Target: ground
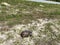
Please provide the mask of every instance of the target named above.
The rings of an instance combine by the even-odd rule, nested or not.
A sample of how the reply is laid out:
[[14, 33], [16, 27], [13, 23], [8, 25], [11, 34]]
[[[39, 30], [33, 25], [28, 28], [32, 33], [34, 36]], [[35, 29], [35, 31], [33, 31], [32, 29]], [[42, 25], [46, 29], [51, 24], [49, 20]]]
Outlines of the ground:
[[[7, 1], [2, 0], [4, 1], [0, 1], [1, 2], [0, 5], [0, 45], [60, 45], [60, 5], [54, 4], [40, 3], [37, 2], [23, 1], [16, 0], [16, 2], [14, 1], [9, 0], [11, 1], [9, 1], [5, 0]], [[32, 32], [32, 37], [22, 38], [20, 35], [21, 32], [25, 30], [31, 30]]]

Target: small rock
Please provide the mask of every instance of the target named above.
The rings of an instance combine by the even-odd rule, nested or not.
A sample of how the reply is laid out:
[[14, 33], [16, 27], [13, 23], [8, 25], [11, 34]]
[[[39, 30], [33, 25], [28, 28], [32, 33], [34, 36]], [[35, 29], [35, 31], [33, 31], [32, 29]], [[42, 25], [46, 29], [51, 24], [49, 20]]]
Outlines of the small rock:
[[11, 5], [5, 2], [2, 2], [1, 4], [6, 6], [10, 6]]
[[44, 7], [44, 5], [40, 5], [38, 6]]

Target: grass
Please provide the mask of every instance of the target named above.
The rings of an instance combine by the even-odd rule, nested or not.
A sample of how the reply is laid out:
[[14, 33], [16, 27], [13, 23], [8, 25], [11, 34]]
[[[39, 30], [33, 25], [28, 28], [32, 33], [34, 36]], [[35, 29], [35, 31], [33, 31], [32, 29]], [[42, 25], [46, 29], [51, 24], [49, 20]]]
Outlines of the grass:
[[[39, 18], [60, 18], [60, 5], [56, 4], [52, 4], [42, 3], [36, 2], [26, 1], [14, 0], [16, 1], [8, 0], [0, 0], [0, 2], [6, 2], [12, 5], [10, 6], [12, 7], [5, 6], [0, 3], [1, 8], [0, 11], [1, 9], [0, 16], [0, 21], [9, 21], [8, 25], [9, 23], [9, 25], [23, 23], [27, 23], [31, 21], [29, 20], [35, 20]], [[16, 11], [17, 8], [19, 11]], [[31, 13], [26, 13], [28, 12], [30, 12]], [[39, 6], [42, 5], [44, 6]], [[25, 10], [25, 14], [24, 12]], [[16, 14], [15, 15], [15, 13], [16, 13]], [[26, 12], [26, 11], [27, 11], [27, 12]]]
[[[0, 36], [5, 37], [3, 38], [0, 37], [0, 44], [3, 45], [9, 45], [7, 44], [11, 45], [9, 44], [16, 45], [28, 45], [27, 43], [31, 44], [30, 45], [35, 45], [33, 44], [38, 45], [58, 45], [59, 42], [60, 44], [60, 27], [59, 29], [60, 25], [60, 19], [59, 21], [60, 17], [60, 5], [56, 4], [50, 4], [38, 2], [25, 1], [17, 0], [13, 1], [15, 0], [0, 0], [0, 20], [0, 25], [2, 28], [0, 30]], [[25, 39], [23, 39], [20, 37], [20, 33], [24, 30], [26, 30], [26, 29], [33, 31], [31, 32], [35, 31], [35, 32], [29, 41], [28, 37], [25, 42]], [[3, 2], [5, 2], [11, 5], [10, 7], [3, 4], [1, 4]], [[7, 25], [10, 26], [9, 30], [5, 30], [9, 27], [4, 27]], [[16, 26], [16, 27], [13, 26], [17, 25]], [[56, 31], [55, 29], [56, 27]], [[38, 20], [39, 19], [41, 20]], [[46, 20], [47, 19], [49, 20]], [[56, 19], [58, 20], [55, 20]], [[54, 27], [51, 27], [52, 26]]]

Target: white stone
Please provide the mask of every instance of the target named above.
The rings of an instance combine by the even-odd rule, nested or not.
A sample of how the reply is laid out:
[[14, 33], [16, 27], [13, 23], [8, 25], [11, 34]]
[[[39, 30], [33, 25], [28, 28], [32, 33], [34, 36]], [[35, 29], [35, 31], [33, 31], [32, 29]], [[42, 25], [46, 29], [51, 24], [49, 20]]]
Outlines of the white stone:
[[11, 5], [5, 2], [0, 3], [6, 6], [10, 6]]
[[44, 5], [40, 5], [38, 6], [44, 7]]

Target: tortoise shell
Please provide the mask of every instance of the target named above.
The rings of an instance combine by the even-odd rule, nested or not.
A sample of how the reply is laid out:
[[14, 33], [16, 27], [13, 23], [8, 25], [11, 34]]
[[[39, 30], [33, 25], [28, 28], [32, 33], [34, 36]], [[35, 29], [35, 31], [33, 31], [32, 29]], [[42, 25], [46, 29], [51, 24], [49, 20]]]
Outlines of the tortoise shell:
[[21, 35], [22, 38], [32, 36], [32, 32], [28, 30], [24, 30], [26, 31], [22, 31], [20, 35]]

